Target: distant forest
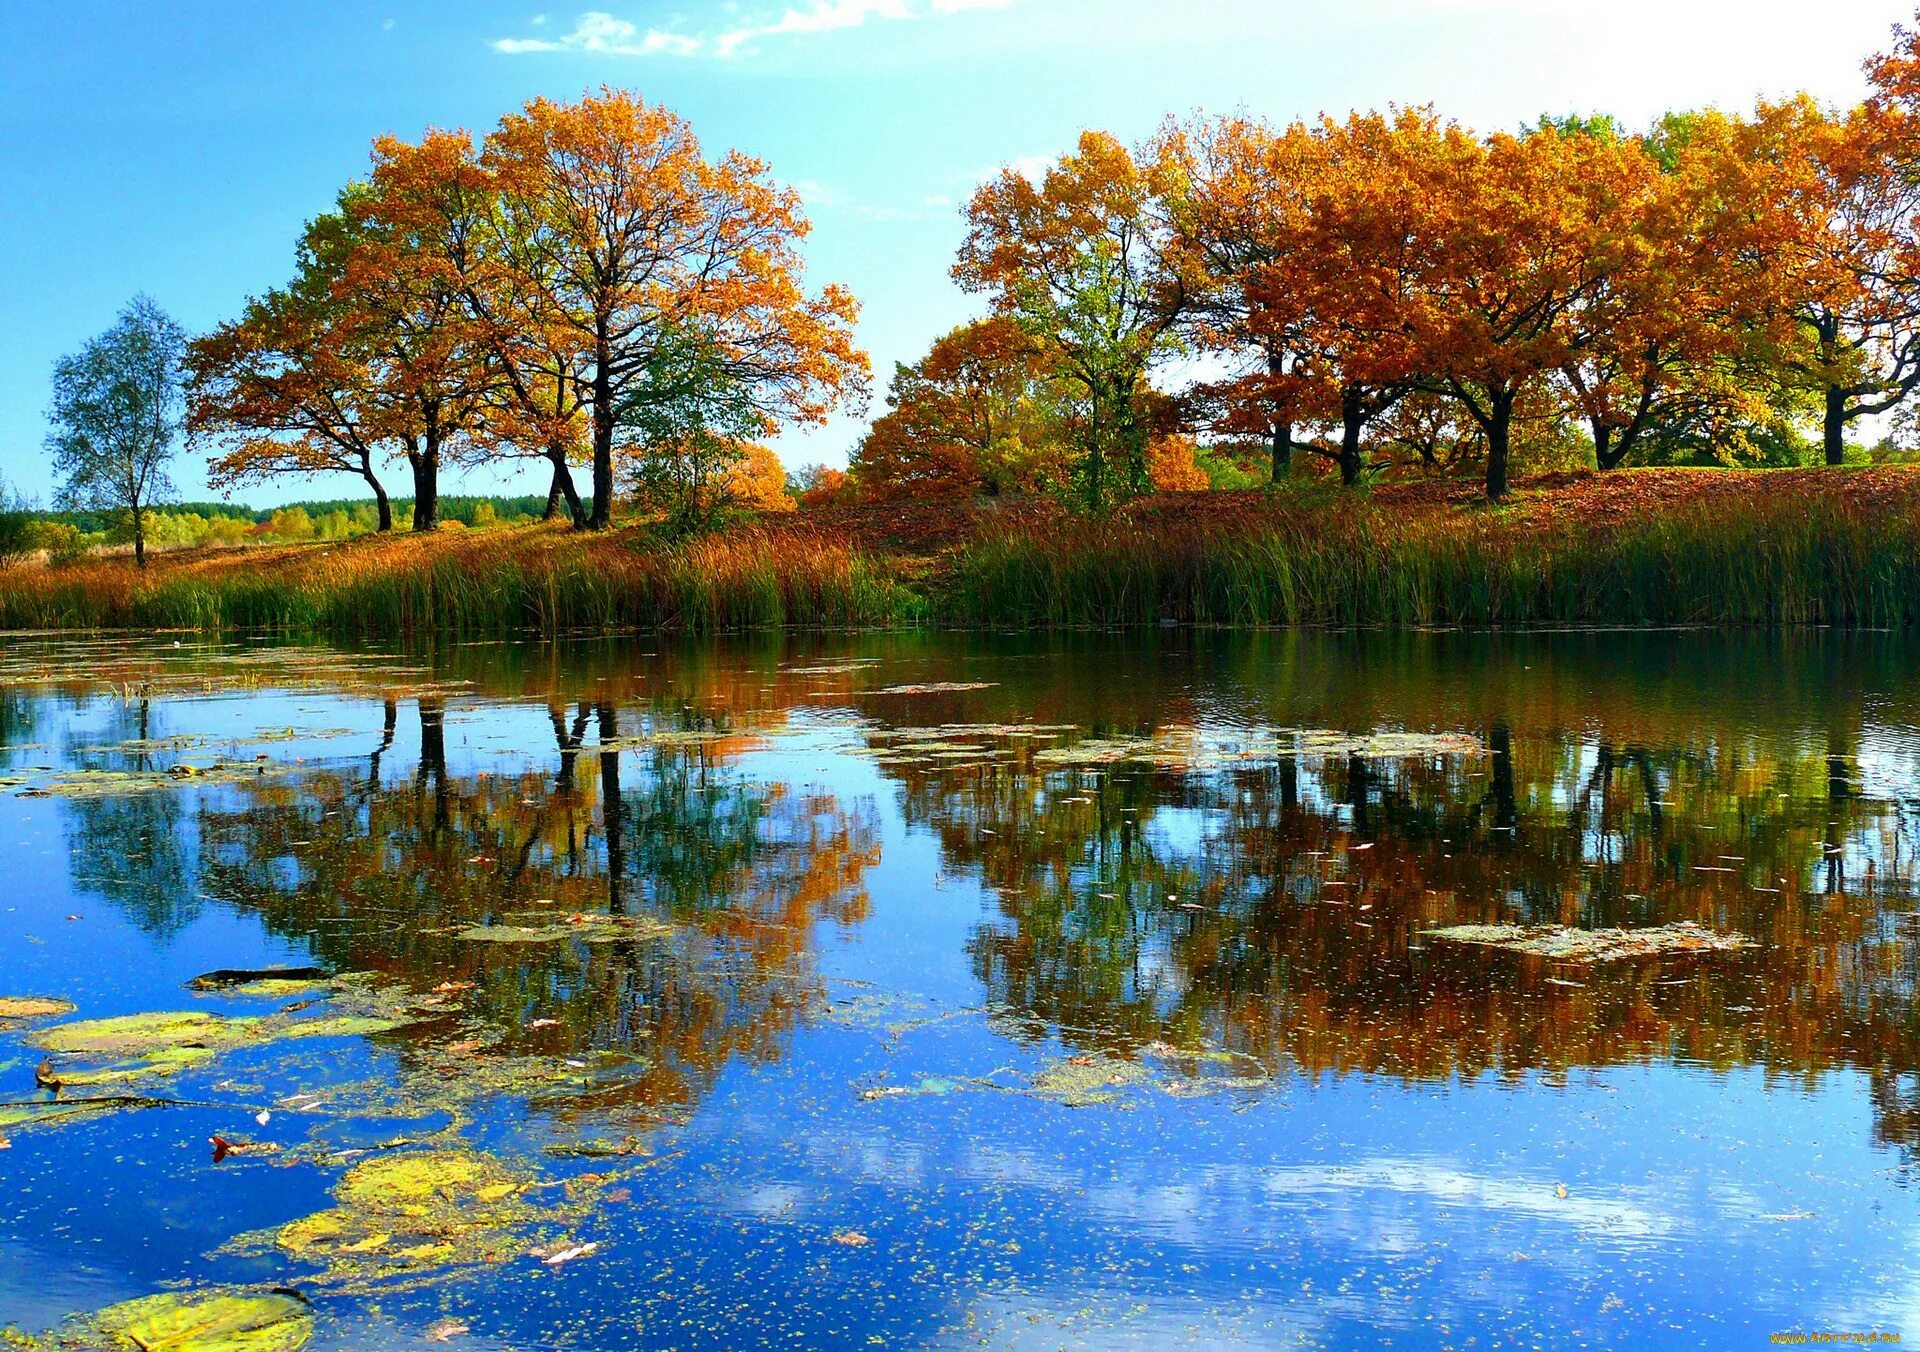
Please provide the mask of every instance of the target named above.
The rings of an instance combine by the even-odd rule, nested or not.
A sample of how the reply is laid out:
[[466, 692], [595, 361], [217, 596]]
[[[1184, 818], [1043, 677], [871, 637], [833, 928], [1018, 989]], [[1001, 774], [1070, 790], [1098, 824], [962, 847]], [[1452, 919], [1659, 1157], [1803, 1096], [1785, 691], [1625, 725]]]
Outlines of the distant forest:
[[[269, 508], [257, 508], [241, 503], [215, 501], [167, 503], [161, 511], [174, 515], [192, 514], [208, 520], [231, 519], [254, 525], [266, 525], [277, 515], [300, 509], [315, 521], [338, 511], [352, 518], [358, 509], [372, 507], [371, 497], [306, 500]], [[539, 518], [547, 505], [544, 495], [485, 495], [439, 496], [439, 517], [474, 527], [477, 514], [484, 519], [483, 503], [498, 522], [509, 522], [517, 518]], [[66, 523], [87, 534], [111, 532], [122, 512], [103, 510], [28, 510], [33, 519]], [[411, 513], [411, 498], [394, 499], [394, 512], [403, 516]]]

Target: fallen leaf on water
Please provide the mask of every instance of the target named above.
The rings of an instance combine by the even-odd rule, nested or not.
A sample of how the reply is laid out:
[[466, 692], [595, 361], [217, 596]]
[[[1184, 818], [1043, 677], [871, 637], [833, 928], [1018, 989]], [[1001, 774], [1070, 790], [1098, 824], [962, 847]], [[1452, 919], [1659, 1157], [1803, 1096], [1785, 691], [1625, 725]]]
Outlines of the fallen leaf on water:
[[432, 989], [437, 993], [453, 993], [473, 989], [476, 983], [468, 982], [445, 981], [437, 985]]
[[529, 1030], [559, 1025], [560, 1020], [549, 1018], [535, 1019], [526, 1025]]
[[465, 1055], [479, 1050], [483, 1044], [479, 1039], [470, 1039], [449, 1045], [445, 1050], [451, 1055]]
[[1563, 1200], [1569, 1198], [1569, 1192], [1564, 1184], [1558, 1184], [1555, 1191], [1558, 1198]]
[[437, 1321], [425, 1330], [426, 1341], [437, 1343], [445, 1342], [470, 1332], [470, 1326], [458, 1320], [449, 1318]]
[[856, 1230], [847, 1230], [835, 1233], [831, 1237], [831, 1241], [838, 1244], [854, 1247], [866, 1246], [872, 1242], [868, 1236]]
[[218, 1164], [230, 1157], [241, 1156], [277, 1154], [280, 1147], [271, 1143], [259, 1143], [240, 1140], [231, 1140], [219, 1135], [214, 1135], [209, 1138], [213, 1153], [212, 1162]]

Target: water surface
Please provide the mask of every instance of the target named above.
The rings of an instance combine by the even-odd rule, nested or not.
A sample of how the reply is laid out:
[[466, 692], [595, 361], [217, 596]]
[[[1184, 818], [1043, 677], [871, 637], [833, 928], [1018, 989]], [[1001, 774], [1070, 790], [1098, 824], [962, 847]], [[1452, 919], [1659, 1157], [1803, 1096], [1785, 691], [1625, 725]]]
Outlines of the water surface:
[[[288, 1286], [314, 1301], [314, 1347], [1278, 1347], [1742, 1346], [1789, 1329], [1920, 1331], [1920, 1007], [1916, 1006], [1919, 643], [1887, 636], [1667, 634], [769, 638], [694, 646], [647, 638], [380, 654], [185, 640], [7, 637], [0, 653], [0, 995], [64, 998], [80, 1020], [166, 1010], [261, 1019], [262, 1036], [112, 1086], [126, 1104], [0, 1126], [0, 1324], [43, 1331], [74, 1313], [177, 1287]], [[1446, 943], [1427, 931], [1462, 922], [1648, 927], [1685, 920], [1755, 941], [1739, 953], [1579, 967]], [[371, 1224], [342, 1201], [390, 1161], [485, 1160], [502, 1191], [457, 1213]], [[6, 1104], [39, 1104], [47, 1018], [0, 1030]], [[301, 988], [189, 990], [201, 973], [310, 966], [342, 979]], [[58, 1055], [54, 1072], [83, 1080], [111, 1058]], [[342, 1011], [365, 1022], [293, 1038], [286, 1030]]]

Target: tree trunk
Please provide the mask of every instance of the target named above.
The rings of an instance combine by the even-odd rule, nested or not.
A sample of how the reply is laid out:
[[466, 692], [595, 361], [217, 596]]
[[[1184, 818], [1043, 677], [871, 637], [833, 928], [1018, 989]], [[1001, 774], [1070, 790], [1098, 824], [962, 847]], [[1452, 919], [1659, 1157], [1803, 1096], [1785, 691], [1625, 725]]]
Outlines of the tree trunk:
[[1292, 424], [1288, 422], [1277, 422], [1272, 426], [1271, 441], [1271, 464], [1270, 477], [1275, 483], [1290, 477], [1292, 457]]
[[1617, 466], [1624, 457], [1625, 441], [1616, 443], [1614, 439], [1614, 428], [1599, 419], [1590, 419], [1590, 428], [1595, 450], [1596, 467], [1603, 472]]
[[373, 491], [377, 513], [377, 531], [382, 532], [390, 532], [392, 528], [392, 511], [390, 499], [382, 484], [370, 467], [363, 464], [361, 473]]
[[589, 529], [605, 529], [610, 525], [613, 482], [611, 457], [614, 431], [614, 393], [608, 369], [609, 355], [604, 337], [597, 346], [593, 395], [593, 433], [592, 506], [587, 525]]
[[144, 512], [140, 503], [136, 500], [131, 507], [135, 553], [137, 566], [143, 569], [147, 566], [144, 537]]
[[1511, 418], [1515, 395], [1511, 390], [1495, 393], [1489, 391], [1486, 425], [1488, 459], [1486, 477], [1486, 492], [1488, 497], [1495, 500], [1505, 497], [1508, 491], [1508, 470]]
[[1343, 484], [1350, 486], [1358, 483], [1364, 470], [1365, 462], [1361, 444], [1361, 435], [1365, 420], [1361, 390], [1352, 387], [1342, 389], [1342, 440], [1339, 464]]
[[557, 512], [557, 501], [564, 501], [573, 524], [577, 529], [587, 525], [587, 514], [579, 496], [568, 465], [564, 447], [556, 445], [549, 449], [547, 456], [554, 468], [545, 519], [551, 519]]
[[1825, 463], [1830, 466], [1843, 465], [1845, 454], [1844, 434], [1847, 421], [1846, 394], [1844, 390], [1829, 386], [1825, 392], [1825, 403], [1823, 419], [1823, 440]]
[[1503, 722], [1494, 725], [1489, 731], [1488, 741], [1490, 780], [1489, 790], [1494, 810], [1494, 829], [1503, 835], [1505, 844], [1515, 841], [1519, 821], [1512, 750], [1511, 726]]
[[412, 529], [416, 532], [434, 531], [438, 523], [437, 477], [438, 465], [438, 446], [430, 446], [427, 450], [410, 457], [413, 471], [414, 495]]

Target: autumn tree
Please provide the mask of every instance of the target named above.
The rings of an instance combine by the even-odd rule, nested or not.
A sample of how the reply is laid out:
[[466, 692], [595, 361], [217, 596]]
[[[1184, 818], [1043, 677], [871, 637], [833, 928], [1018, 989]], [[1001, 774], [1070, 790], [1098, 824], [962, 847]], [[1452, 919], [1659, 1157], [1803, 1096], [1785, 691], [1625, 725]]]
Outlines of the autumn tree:
[[[1222, 119], [1164, 133], [1172, 174], [1171, 209], [1181, 264], [1189, 274], [1194, 326], [1202, 347], [1243, 358], [1240, 372], [1199, 392], [1225, 409], [1217, 425], [1226, 432], [1269, 431], [1274, 478], [1285, 477], [1296, 449], [1313, 450], [1338, 465], [1344, 482], [1355, 484], [1366, 470], [1365, 429], [1412, 389], [1416, 376], [1408, 315], [1411, 251], [1421, 219], [1417, 179], [1407, 168], [1445, 132], [1429, 113], [1405, 111], [1274, 129], [1244, 118]], [[1296, 435], [1302, 423], [1333, 429], [1331, 440]]]
[[1640, 225], [1658, 168], [1638, 145], [1548, 126], [1524, 135], [1497, 134], [1481, 142], [1458, 127], [1447, 127], [1427, 142], [1406, 166], [1422, 208], [1407, 311], [1417, 366], [1431, 386], [1457, 399], [1485, 437], [1485, 491], [1496, 500], [1507, 493], [1515, 405], [1527, 391], [1565, 368], [1610, 279], [1632, 267], [1646, 244]]
[[811, 464], [787, 475], [787, 491], [795, 500], [798, 508], [811, 510], [836, 506], [848, 501], [855, 491], [847, 471], [821, 464]]
[[1864, 104], [1845, 114], [1830, 113], [1805, 96], [1777, 104], [1760, 104], [1749, 129], [1749, 157], [1761, 185], [1758, 205], [1783, 227], [1778, 278], [1785, 288], [1782, 305], [1809, 341], [1788, 354], [1784, 365], [1819, 394], [1824, 458], [1830, 466], [1844, 462], [1846, 429], [1860, 419], [1893, 411], [1920, 385], [1920, 173], [1920, 59], [1913, 30], [1895, 28], [1893, 49], [1866, 62], [1872, 92]]
[[[798, 249], [809, 228], [795, 193], [773, 184], [764, 163], [734, 151], [709, 162], [686, 121], [625, 91], [605, 89], [572, 105], [536, 98], [488, 135], [479, 163], [493, 196], [469, 275], [468, 293], [507, 355], [508, 380], [528, 416], [550, 427], [568, 427], [576, 412], [586, 421], [594, 484], [587, 525], [599, 529], [611, 523], [615, 447], [622, 418], [652, 397], [681, 397], [648, 385], [662, 350], [695, 328], [710, 342], [730, 381], [747, 392], [766, 418], [817, 423], [838, 402], [861, 391], [867, 364], [851, 338], [856, 303], [842, 287], [806, 292]], [[514, 376], [522, 355], [538, 379]]]
[[[1780, 353], [1807, 345], [1780, 312], [1782, 217], [1758, 187], [1741, 119], [1709, 111], [1668, 115], [1634, 143], [1658, 168], [1634, 226], [1638, 247], [1620, 252], [1616, 265], [1596, 286], [1573, 332], [1560, 375], [1565, 403], [1588, 429], [1597, 468], [1608, 470], [1629, 460], [1699, 459], [1712, 464], [1764, 459], [1765, 429], [1797, 415], [1779, 377]], [[1617, 138], [1611, 123], [1597, 122], [1585, 134]]]
[[55, 473], [64, 479], [60, 500], [70, 507], [125, 512], [129, 518], [137, 565], [146, 566], [146, 512], [173, 491], [165, 467], [175, 452], [183, 415], [183, 364], [187, 339], [184, 331], [151, 298], [137, 295], [120, 313], [112, 327], [54, 365], [53, 400], [48, 415], [52, 428], [46, 440]]
[[209, 463], [209, 483], [217, 489], [331, 472], [353, 473], [365, 481], [374, 495], [379, 531], [392, 529], [391, 502], [375, 466], [386, 451], [377, 374], [355, 329], [351, 307], [335, 293], [344, 286], [339, 252], [326, 244], [338, 234], [337, 223], [310, 225], [301, 243], [294, 282], [249, 302], [243, 316], [194, 341], [188, 349], [188, 429], [194, 437], [218, 448]]
[[485, 182], [473, 163], [470, 138], [461, 133], [433, 132], [416, 148], [385, 137], [376, 142], [371, 184], [350, 194], [340, 218], [341, 284], [336, 288], [362, 341], [382, 397], [376, 428], [397, 443], [413, 474], [415, 531], [432, 530], [438, 523], [438, 477], [444, 458], [479, 458], [497, 444], [500, 432], [496, 417], [499, 371], [488, 330], [472, 316], [462, 263], [473, 232], [490, 199]]
[[1314, 196], [1325, 170], [1325, 142], [1302, 123], [1278, 130], [1258, 120], [1236, 115], [1165, 127], [1156, 154], [1164, 169], [1173, 235], [1169, 261], [1183, 276], [1188, 302], [1188, 324], [1196, 349], [1229, 365], [1229, 373], [1192, 391], [1194, 404], [1211, 410], [1217, 431], [1266, 438], [1272, 479], [1277, 482], [1291, 474], [1297, 425], [1306, 418], [1307, 362], [1313, 346], [1305, 310], [1283, 289], [1265, 284], [1271, 273], [1302, 248], [1311, 223]]
[[996, 314], [1010, 318], [1039, 349], [1070, 401], [1075, 476], [1081, 501], [1092, 511], [1150, 486], [1147, 451], [1154, 432], [1145, 406], [1154, 366], [1179, 349], [1184, 295], [1180, 273], [1168, 263], [1169, 234], [1151, 172], [1112, 136], [1092, 130], [1037, 183], [1010, 169], [978, 189], [967, 209], [969, 230], [952, 273], [965, 290], [990, 295]]
[[391, 136], [375, 141], [376, 179], [386, 187], [375, 206], [384, 220], [430, 246], [464, 303], [473, 341], [483, 346], [493, 366], [484, 414], [493, 433], [489, 446], [495, 456], [535, 456], [548, 462], [550, 483], [545, 518], [552, 519], [563, 502], [576, 526], [586, 526], [589, 517], [572, 476], [572, 466], [590, 458], [591, 355], [566, 326], [548, 322], [540, 298], [564, 285], [553, 273], [562, 263], [533, 248], [509, 217], [493, 174], [469, 136], [456, 132], [431, 132], [416, 145]]
[[889, 411], [874, 422], [850, 459], [850, 475], [865, 497], [995, 496], [1064, 486], [1067, 477], [1062, 412], [1043, 365], [1039, 346], [1009, 317], [998, 315], [960, 326], [936, 341], [919, 362], [898, 365], [888, 392]]

